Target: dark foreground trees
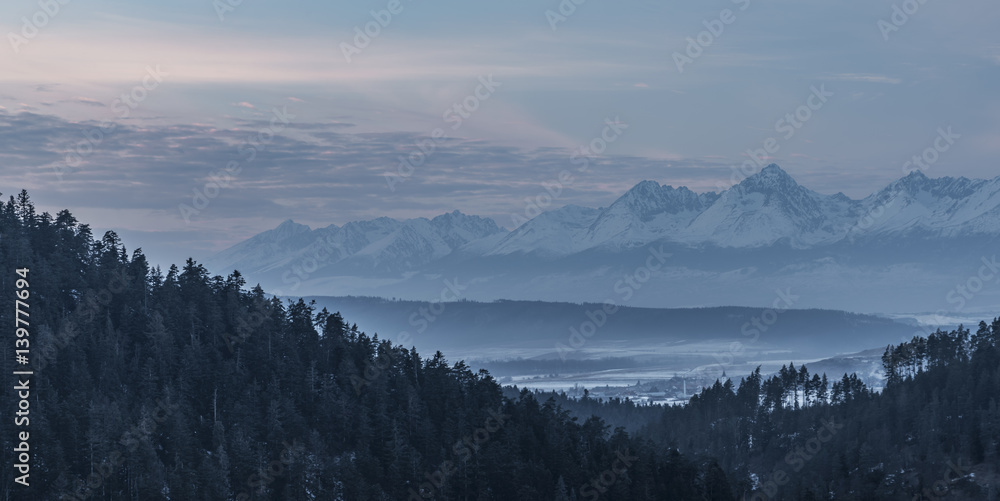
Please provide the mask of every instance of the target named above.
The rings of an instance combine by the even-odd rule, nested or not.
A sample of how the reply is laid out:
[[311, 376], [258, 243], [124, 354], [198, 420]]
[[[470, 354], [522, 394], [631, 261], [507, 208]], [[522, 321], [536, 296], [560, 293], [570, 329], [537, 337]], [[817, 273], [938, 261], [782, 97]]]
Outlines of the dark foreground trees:
[[[719, 458], [738, 496], [759, 499], [851, 499], [874, 500], [997, 499], [1000, 494], [1000, 349], [1000, 318], [989, 324], [982, 322], [975, 336], [962, 327], [950, 332], [939, 331], [887, 349], [883, 361], [888, 386], [879, 393], [869, 390], [856, 375], [846, 375], [828, 387], [825, 378], [808, 377], [808, 370], [787, 368], [767, 380], [756, 372], [737, 385], [717, 383], [692, 399], [688, 407], [663, 409], [660, 420], [639, 433], [686, 454], [703, 454]], [[828, 388], [831, 398], [820, 398]]]
[[278, 499], [363, 500], [446, 499], [453, 500], [732, 499], [724, 474], [713, 461], [693, 459], [611, 429], [599, 418], [574, 419], [562, 408], [526, 393], [505, 399], [498, 384], [485, 372], [474, 373], [463, 363], [449, 364], [439, 352], [430, 358], [360, 331], [335, 313], [317, 310], [300, 300], [285, 304], [257, 288], [247, 291], [240, 273], [215, 277], [194, 261], [164, 270], [150, 267], [140, 250], [129, 252], [113, 232], [97, 240], [65, 210], [56, 216], [35, 213], [26, 193], [0, 205], [0, 297], [10, 304], [0, 309], [0, 325], [13, 325], [14, 268], [30, 268], [32, 387], [30, 488], [14, 483], [14, 429], [11, 417], [17, 403], [10, 371], [21, 369], [12, 358], [13, 342], [3, 347], [0, 434], [3, 499], [186, 500]]
[[[140, 250], [129, 251], [113, 232], [98, 240], [68, 212], [37, 214], [26, 193], [0, 204], [0, 303], [0, 325], [14, 325], [15, 268], [30, 268], [31, 360], [31, 488], [15, 484], [14, 370], [19, 370], [9, 330], [2, 337], [0, 400], [0, 499], [199, 500], [582, 500], [883, 499], [996, 499], [1000, 456], [1000, 320], [981, 324], [975, 334], [962, 328], [887, 348], [883, 361], [888, 383], [882, 392], [873, 392], [854, 374], [830, 379], [793, 364], [770, 376], [756, 372], [740, 381], [719, 381], [681, 408], [640, 407], [628, 402], [539, 398], [527, 391], [505, 393], [487, 372], [473, 372], [463, 363], [448, 363], [440, 352], [424, 358], [414, 350], [366, 334], [340, 316], [300, 301], [285, 303], [247, 286], [238, 272], [218, 277], [193, 261], [166, 269], [151, 268]], [[605, 424], [625, 419], [651, 423], [633, 435]]]

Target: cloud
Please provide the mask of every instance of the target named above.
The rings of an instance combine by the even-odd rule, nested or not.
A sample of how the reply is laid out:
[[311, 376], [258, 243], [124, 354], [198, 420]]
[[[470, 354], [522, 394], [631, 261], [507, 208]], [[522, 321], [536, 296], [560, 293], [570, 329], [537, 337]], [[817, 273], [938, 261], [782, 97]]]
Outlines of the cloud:
[[88, 105], [88, 106], [105, 107], [106, 105], [95, 99], [84, 97], [77, 97], [69, 102], [73, 102]]
[[[627, 68], [642, 68], [639, 62], [622, 63], [618, 59], [593, 56], [561, 43], [549, 51], [524, 52], [525, 42], [497, 36], [456, 44], [454, 40], [425, 35], [405, 40], [392, 37], [381, 38], [348, 63], [337, 48], [338, 40], [328, 39], [318, 44], [313, 37], [302, 37], [289, 33], [273, 37], [262, 37], [257, 33], [232, 32], [228, 43], [219, 43], [216, 34], [195, 34], [178, 39], [173, 31], [161, 31], [165, 27], [137, 21], [132, 25], [115, 25], [113, 30], [85, 29], [72, 32], [49, 33], [45, 43], [32, 43], [32, 58], [19, 58], [11, 51], [0, 51], [0, 65], [10, 70], [0, 73], [0, 82], [29, 82], [48, 81], [55, 77], [79, 83], [138, 82], [146, 75], [144, 67], [159, 65], [171, 83], [244, 83], [251, 82], [365, 85], [375, 82], [411, 84], [415, 82], [446, 81], [491, 73], [559, 79], [624, 73]], [[35, 87], [40, 92], [51, 92], [55, 84], [46, 84]]]
[[[322, 136], [324, 131], [336, 129], [355, 127], [357, 124], [333, 120], [321, 122], [293, 122], [283, 125], [287, 129], [295, 129], [309, 131], [318, 131], [318, 136]], [[236, 119], [232, 122], [240, 127], [244, 127], [248, 129], [270, 127], [270, 118], [266, 119]]]
[[[430, 217], [457, 209], [467, 213], [494, 217], [500, 225], [512, 226], [512, 214], [523, 214], [526, 200], [546, 193], [543, 183], [552, 183], [565, 171], [573, 177], [552, 207], [573, 204], [593, 207], [606, 206], [640, 180], [649, 179], [702, 191], [713, 191], [718, 182], [730, 179], [732, 163], [724, 157], [700, 158], [612, 155], [589, 158], [585, 172], [571, 158], [575, 150], [554, 147], [528, 148], [463, 137], [442, 138], [390, 191], [386, 175], [398, 174], [400, 159], [416, 155], [429, 139], [426, 134], [407, 132], [353, 132], [352, 124], [323, 121], [295, 123], [257, 148], [252, 161], [241, 147], [256, 131], [269, 125], [268, 120], [242, 120], [227, 128], [212, 124], [117, 124], [115, 131], [98, 135], [100, 121], [72, 121], [48, 114], [0, 112], [0, 191], [10, 194], [25, 187], [50, 213], [67, 207], [99, 229], [112, 228], [138, 235], [132, 246], [162, 246], [161, 253], [176, 262], [191, 254], [205, 256], [290, 218], [316, 227], [384, 216], [399, 218]], [[241, 170], [224, 181], [196, 216], [186, 223], [178, 208], [180, 204], [194, 205], [193, 198], [235, 161]], [[803, 185], [839, 189], [844, 187], [824, 178], [828, 171], [794, 173]], [[92, 148], [80, 164], [58, 177], [56, 168], [65, 168], [67, 151]], [[185, 234], [183, 241], [165, 236]], [[141, 233], [156, 227], [156, 235]]]
[[845, 73], [832, 75], [831, 80], [851, 81], [886, 84], [898, 84], [903, 83], [901, 79], [889, 77], [884, 75], [863, 74]]
[[[967, 176], [990, 170], [999, 106], [993, 72], [1000, 53], [989, 37], [997, 16], [980, 0], [981, 9], [948, 9], [908, 25], [896, 43], [884, 43], [873, 22], [889, 10], [869, 2], [851, 11], [818, 2], [755, 3], [680, 75], [670, 57], [703, 29], [705, 16], [719, 13], [694, 4], [589, 2], [553, 33], [538, 5], [525, 0], [467, 4], [446, 0], [410, 7], [348, 63], [338, 45], [355, 37], [354, 27], [370, 21], [368, 9], [349, 2], [261, 3], [220, 24], [216, 17], [149, 1], [125, 12], [102, 5], [55, 22], [20, 52], [0, 51], [0, 82], [10, 114], [0, 107], [0, 187], [28, 187], [57, 204], [89, 211], [103, 222], [198, 234], [184, 241], [212, 245], [284, 217], [325, 224], [381, 216], [431, 215], [453, 209], [505, 218], [564, 169], [573, 169], [568, 150], [599, 136], [605, 118], [619, 116], [632, 127], [608, 152], [631, 154], [594, 159], [559, 202], [604, 206], [640, 178], [707, 189], [730, 177], [729, 165], [743, 162], [738, 153], [775, 134], [775, 120], [801, 106], [810, 86], [825, 83], [838, 95], [795, 135], [798, 152], [779, 151], [778, 161], [806, 185], [867, 194], [869, 175], [885, 180], [898, 172], [897, 161], [939, 124], [960, 123], [971, 139], [976, 130], [992, 133], [955, 150], [948, 159]], [[236, 147], [268, 122], [272, 106], [300, 116], [259, 153], [189, 226], [176, 209], [228, 162], [244, 160]], [[475, 92], [478, 76], [492, 74], [505, 85], [461, 124], [461, 128], [391, 192], [383, 176], [416, 149], [414, 142], [441, 126], [452, 132], [441, 114]], [[141, 84], [149, 65], [165, 71], [164, 81], [111, 135], [106, 133], [81, 165], [58, 182], [53, 169], [110, 117], [114, 100]], [[810, 184], [810, 171], [839, 173]], [[4, 3], [0, 11], [13, 19], [22, 15]], [[94, 96], [106, 105], [80, 100], [78, 96]], [[42, 110], [60, 117], [15, 112]]]
[[[562, 170], [574, 171], [575, 181], [567, 187], [559, 204], [605, 205], [640, 180], [651, 177], [667, 183], [677, 179], [720, 178], [728, 174], [720, 164], [664, 160], [631, 156], [591, 158], [588, 172], [577, 172], [569, 150], [558, 148], [528, 149], [457, 137], [442, 140], [422, 165], [390, 191], [384, 174], [395, 172], [401, 158], [418, 151], [417, 142], [428, 139], [425, 135], [405, 132], [345, 133], [345, 123], [303, 123], [258, 148], [253, 161], [239, 151], [252, 127], [225, 129], [204, 125], [119, 125], [113, 133], [106, 133], [80, 165], [57, 177], [55, 168], [65, 166], [66, 152], [85, 144], [100, 122], [71, 122], [54, 116], [29, 113], [0, 114], [0, 163], [6, 166], [0, 177], [5, 192], [25, 188], [72, 210], [84, 209], [103, 218], [95, 224], [138, 230], [152, 225], [164, 231], [191, 231], [212, 234], [211, 242], [230, 240], [216, 233], [225, 232], [231, 221], [293, 219], [322, 224], [341, 223], [386, 215], [400, 217], [431, 216], [456, 209], [475, 214], [509, 214], [523, 210], [523, 198], [540, 194], [543, 182], [557, 178]], [[242, 168], [190, 224], [184, 222], [177, 206], [192, 203], [192, 195], [234, 160]]]

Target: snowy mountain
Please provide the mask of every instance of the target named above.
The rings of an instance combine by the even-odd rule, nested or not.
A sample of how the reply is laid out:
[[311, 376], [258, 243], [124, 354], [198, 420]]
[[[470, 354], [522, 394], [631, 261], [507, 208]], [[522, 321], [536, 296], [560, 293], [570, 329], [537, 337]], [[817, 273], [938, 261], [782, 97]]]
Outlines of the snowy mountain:
[[611, 250], [638, 247], [660, 239], [672, 240], [688, 226], [694, 218], [719, 198], [715, 192], [699, 195], [684, 187], [661, 186], [652, 181], [643, 181], [631, 189], [598, 215], [588, 229], [585, 243], [589, 247], [597, 247]]
[[[289, 221], [213, 256], [207, 263], [213, 271], [238, 269], [252, 280], [294, 294], [338, 295], [359, 294], [430, 299], [441, 292], [441, 277], [461, 276], [478, 284], [467, 297], [488, 300], [500, 298], [575, 301], [634, 300], [647, 306], [754, 305], [771, 298], [776, 287], [823, 290], [816, 297], [844, 299], [839, 303], [817, 303], [809, 305], [859, 311], [891, 311], [890, 304], [914, 303], [928, 310], [941, 309], [958, 276], [978, 270], [980, 257], [991, 255], [1000, 234], [1000, 179], [929, 178], [917, 171], [862, 199], [856, 201], [842, 194], [824, 195], [802, 186], [775, 164], [721, 193], [701, 193], [642, 180], [607, 207], [595, 209], [571, 205], [548, 211], [508, 232], [491, 219], [454, 212], [435, 217], [400, 221], [386, 217], [315, 229]], [[625, 295], [618, 280], [647, 260], [650, 249], [664, 249], [673, 257], [640, 292], [637, 284]], [[977, 302], [1000, 294], [991, 289], [978, 295]]]
[[485, 254], [490, 256], [513, 254], [536, 254], [542, 256], [562, 256], [572, 254], [586, 248], [586, 233], [597, 217], [601, 214], [600, 210], [570, 205], [562, 208], [543, 213], [517, 228]]
[[914, 172], [863, 200], [865, 211], [869, 216], [864, 220], [868, 234], [873, 237], [911, 235], [948, 238], [953, 237], [988, 236], [1000, 234], [1000, 177], [990, 180], [974, 180], [950, 177], [931, 179], [919, 171]]
[[291, 270], [300, 277], [304, 272], [311, 275], [321, 268], [359, 271], [367, 273], [392, 272], [405, 272], [449, 255], [461, 248], [482, 240], [492, 243], [490, 239], [507, 233], [491, 219], [467, 215], [455, 211], [432, 219], [420, 218], [401, 221], [385, 217], [367, 221], [350, 222], [340, 227], [332, 225], [314, 230], [290, 220], [283, 223], [278, 227], [253, 237], [213, 256], [206, 262], [210, 268], [228, 270], [237, 269], [250, 276], [282, 270]]
[[772, 164], [723, 193], [714, 204], [696, 217], [681, 234], [680, 239], [693, 244], [707, 242], [723, 247], [761, 247], [784, 241], [797, 248], [804, 248], [835, 241], [843, 237], [846, 223], [857, 218], [857, 204], [842, 194], [825, 196], [803, 187], [776, 165]]
[[215, 255], [209, 260], [209, 264], [228, 269], [255, 270], [266, 264], [285, 260], [289, 256], [301, 250], [312, 242], [312, 233], [309, 226], [298, 224], [291, 220], [286, 220], [274, 229], [266, 231], [247, 240], [239, 243]]

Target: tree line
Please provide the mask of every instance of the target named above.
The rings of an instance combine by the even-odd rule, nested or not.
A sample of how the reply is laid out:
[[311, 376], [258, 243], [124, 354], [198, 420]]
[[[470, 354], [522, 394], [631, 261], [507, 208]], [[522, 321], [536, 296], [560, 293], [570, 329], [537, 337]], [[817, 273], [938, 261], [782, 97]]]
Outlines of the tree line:
[[[31, 269], [32, 366], [35, 370], [32, 410], [32, 481], [29, 489], [13, 483], [13, 421], [0, 419], [4, 499], [60, 500], [194, 500], [277, 499], [380, 500], [429, 499], [449, 500], [732, 499], [725, 476], [713, 460], [685, 456], [609, 427], [599, 416], [577, 419], [551, 401], [539, 401], [530, 391], [505, 397], [499, 384], [485, 371], [473, 372], [463, 362], [449, 363], [440, 352], [428, 357], [360, 330], [337, 313], [319, 309], [302, 300], [285, 302], [247, 284], [239, 272], [214, 276], [194, 260], [164, 269], [150, 265], [140, 249], [129, 250], [113, 231], [97, 239], [67, 211], [37, 214], [26, 191], [0, 205], [0, 297], [13, 299], [14, 267]], [[16, 407], [13, 384], [0, 384], [0, 405], [5, 415]], [[19, 369], [5, 345], [0, 373]], [[0, 324], [13, 325], [11, 308], [1, 308]]]
[[[577, 399], [502, 388], [487, 371], [474, 372], [462, 362], [450, 363], [440, 351], [428, 357], [364, 331], [341, 316], [302, 300], [283, 301], [247, 284], [238, 271], [216, 276], [193, 260], [163, 270], [149, 264], [140, 249], [129, 251], [113, 231], [97, 239], [67, 211], [37, 214], [26, 191], [0, 205], [0, 298], [13, 298], [15, 268], [31, 268], [33, 381], [32, 486], [27, 490], [13, 483], [13, 420], [0, 420], [4, 499], [197, 500], [291, 499], [372, 500], [497, 500], [974, 499], [996, 499], [1000, 458], [1000, 353], [1000, 319], [981, 323], [975, 335], [962, 327], [886, 348], [883, 358], [886, 388], [875, 392], [853, 373], [830, 379], [793, 363], [768, 376], [758, 369], [737, 382], [726, 378], [702, 390], [684, 407], [639, 406], [627, 400]], [[11, 384], [1, 384], [0, 407], [6, 413], [17, 404]], [[16, 370], [11, 349], [4, 347], [0, 373]], [[0, 308], [0, 324], [13, 325], [12, 308]]]

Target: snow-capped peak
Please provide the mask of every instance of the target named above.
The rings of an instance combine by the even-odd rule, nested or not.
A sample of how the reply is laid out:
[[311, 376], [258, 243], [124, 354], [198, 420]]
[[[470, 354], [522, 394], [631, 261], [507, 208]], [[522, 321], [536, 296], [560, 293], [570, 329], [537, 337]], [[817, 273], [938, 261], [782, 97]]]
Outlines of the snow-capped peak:
[[268, 233], [278, 239], [287, 238], [299, 234], [311, 231], [309, 226], [297, 223], [291, 219], [287, 219], [278, 226], [269, 232]]
[[686, 211], [699, 211], [705, 208], [702, 197], [685, 187], [676, 188], [668, 185], [661, 186], [658, 182], [645, 180], [637, 184], [617, 200], [609, 207], [609, 211], [614, 212], [623, 209], [639, 217], [643, 220], [649, 220], [661, 213], [675, 214]]
[[744, 179], [738, 186], [746, 192], [758, 192], [762, 193], [777, 192], [783, 192], [787, 193], [802, 188], [788, 173], [775, 164], [770, 164], [757, 173]]
[[215, 262], [251, 271], [282, 270], [317, 255], [355, 270], [399, 271], [416, 269], [433, 262], [455, 260], [517, 255], [557, 259], [586, 251], [613, 252], [659, 243], [705, 247], [747, 248], [786, 245], [802, 249], [843, 242], [851, 244], [901, 236], [932, 237], [971, 237], [1000, 235], [1000, 179], [930, 178], [916, 170], [863, 200], [853, 200], [841, 193], [825, 196], [798, 184], [788, 173], [773, 163], [724, 192], [698, 194], [684, 187], [675, 187], [648, 180], [637, 183], [606, 208], [568, 206], [542, 213], [509, 233], [491, 219], [453, 211], [430, 219], [420, 218], [401, 221], [384, 217], [314, 230], [290, 220], [220, 253]]
[[507, 231], [499, 227], [493, 219], [470, 215], [469, 216], [455, 209], [455, 211], [438, 216], [431, 220], [430, 224], [436, 231], [448, 244], [453, 250], [463, 246], [473, 241], [506, 232]]

